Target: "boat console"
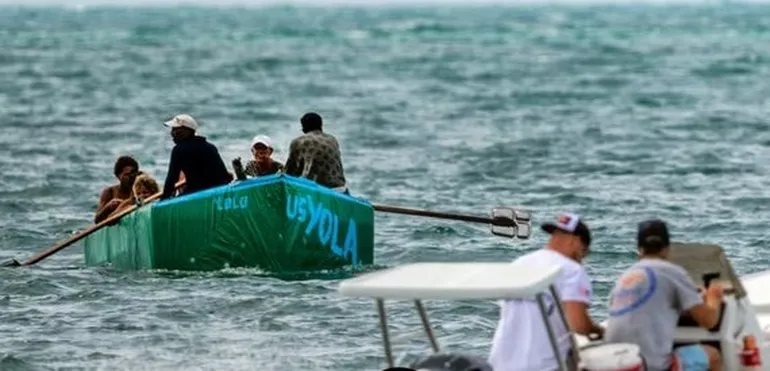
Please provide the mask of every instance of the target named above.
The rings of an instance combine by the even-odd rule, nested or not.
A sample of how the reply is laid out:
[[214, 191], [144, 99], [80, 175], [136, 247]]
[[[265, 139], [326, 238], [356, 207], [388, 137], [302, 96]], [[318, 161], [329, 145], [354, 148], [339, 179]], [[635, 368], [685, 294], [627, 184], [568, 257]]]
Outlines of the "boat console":
[[743, 309], [749, 306], [745, 300], [746, 294], [729, 261], [720, 246], [714, 245], [676, 243], [672, 245], [669, 258], [671, 262], [683, 267], [694, 282], [700, 285], [705, 289], [713, 282], [719, 281], [725, 289], [723, 302], [721, 304], [720, 316], [716, 325], [709, 329], [702, 328], [693, 318], [686, 314], [679, 318], [675, 339], [675, 347], [697, 343], [709, 344], [729, 355], [736, 355], [729, 359], [725, 359], [726, 364], [737, 360], [738, 348], [742, 338], [741, 330], [751, 318], [747, 318]]
[[[770, 370], [770, 353], [764, 333], [759, 323], [756, 310], [747, 297], [747, 293], [741, 281], [736, 275], [722, 248], [716, 245], [674, 243], [671, 247], [670, 261], [683, 267], [694, 282], [704, 288], [719, 280], [725, 289], [719, 320], [715, 326], [709, 329], [702, 328], [688, 315], [681, 316], [677, 324], [674, 347], [695, 344], [705, 344], [713, 346], [720, 350], [722, 355], [724, 370], [741, 370], [740, 354], [744, 336], [754, 335], [760, 347], [763, 370]], [[582, 344], [581, 349], [591, 346], [596, 346], [597, 342], [578, 336], [578, 343]]]

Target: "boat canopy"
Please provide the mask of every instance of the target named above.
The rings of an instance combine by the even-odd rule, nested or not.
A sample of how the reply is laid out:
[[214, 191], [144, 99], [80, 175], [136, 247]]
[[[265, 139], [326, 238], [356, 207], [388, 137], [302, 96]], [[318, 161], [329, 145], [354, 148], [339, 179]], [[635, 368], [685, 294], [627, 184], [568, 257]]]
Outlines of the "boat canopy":
[[403, 299], [418, 300], [423, 299], [446, 300], [471, 300], [533, 298], [538, 294], [548, 292], [560, 272], [560, 266], [527, 266], [510, 263], [481, 262], [443, 263], [431, 262], [429, 263], [416, 263], [395, 267], [350, 279], [341, 283], [339, 287], [340, 295], [351, 297], [364, 297], [382, 299]]
[[719, 278], [715, 279], [723, 284], [726, 290], [730, 289], [738, 299], [742, 298], [746, 296], [746, 292], [740, 280], [736, 275], [734, 270], [725, 254], [724, 250], [718, 245], [694, 243], [672, 243], [669, 258], [670, 261], [681, 266], [686, 270], [693, 281], [698, 285], [703, 285], [703, 276], [707, 274], [719, 274]]

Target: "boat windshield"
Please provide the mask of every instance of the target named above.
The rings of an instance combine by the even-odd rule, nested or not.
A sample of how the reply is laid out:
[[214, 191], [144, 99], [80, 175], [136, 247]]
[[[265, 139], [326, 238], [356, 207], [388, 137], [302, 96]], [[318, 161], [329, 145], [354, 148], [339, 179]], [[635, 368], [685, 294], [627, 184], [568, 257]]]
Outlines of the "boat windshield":
[[721, 247], [717, 245], [713, 245], [694, 243], [672, 243], [669, 259], [672, 262], [681, 266], [686, 270], [693, 281], [699, 286], [704, 284], [704, 275], [718, 273], [720, 278], [715, 279], [721, 282], [726, 290], [732, 290], [737, 298], [745, 297], [746, 293], [740, 281], [737, 277], [734, 270]]

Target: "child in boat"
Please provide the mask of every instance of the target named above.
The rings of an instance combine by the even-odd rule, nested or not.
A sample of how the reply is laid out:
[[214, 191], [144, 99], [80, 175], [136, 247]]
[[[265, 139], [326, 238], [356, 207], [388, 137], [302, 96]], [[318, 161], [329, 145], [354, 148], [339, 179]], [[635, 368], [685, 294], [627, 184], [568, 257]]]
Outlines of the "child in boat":
[[108, 216], [111, 217], [134, 205], [140, 206], [144, 205], [146, 199], [160, 191], [159, 186], [153, 178], [146, 174], [142, 173], [136, 177], [133, 185], [131, 197], [123, 201], [116, 209], [116, 210]]
[[267, 136], [263, 135], [258, 135], [252, 139], [251, 150], [253, 159], [248, 162], [244, 170], [245, 175], [252, 177], [264, 176], [274, 174], [283, 171], [284, 166], [281, 162], [276, 161], [271, 158], [274, 150], [271, 139]]
[[158, 184], [153, 178], [146, 174], [140, 174], [136, 179], [133, 186], [133, 194], [137, 205], [143, 205], [146, 199], [160, 192], [160, 189]]

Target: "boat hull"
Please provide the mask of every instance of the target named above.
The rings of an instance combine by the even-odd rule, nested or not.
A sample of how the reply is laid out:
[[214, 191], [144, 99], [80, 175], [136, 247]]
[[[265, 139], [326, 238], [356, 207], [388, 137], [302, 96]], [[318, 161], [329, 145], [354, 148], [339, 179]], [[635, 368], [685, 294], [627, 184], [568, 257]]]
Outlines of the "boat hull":
[[272, 272], [303, 271], [334, 269], [349, 265], [367, 265], [373, 263], [374, 229], [374, 210], [369, 202], [328, 189], [308, 180], [280, 174], [243, 181], [148, 205], [125, 217], [117, 224], [98, 231], [85, 239], [84, 246], [86, 266], [110, 265], [118, 269], [131, 270], [160, 269], [194, 271], [208, 271], [240, 267], [253, 267]]

